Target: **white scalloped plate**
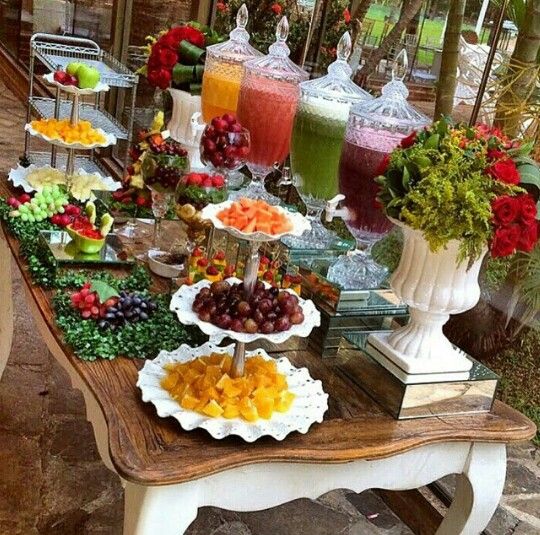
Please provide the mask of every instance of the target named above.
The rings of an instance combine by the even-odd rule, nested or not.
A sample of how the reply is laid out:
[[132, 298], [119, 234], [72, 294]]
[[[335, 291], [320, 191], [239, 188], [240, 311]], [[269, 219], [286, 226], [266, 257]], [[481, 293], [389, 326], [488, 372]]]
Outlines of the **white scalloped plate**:
[[287, 235], [300, 236], [306, 231], [311, 229], [311, 224], [301, 213], [295, 212], [291, 212], [279, 206], [272, 206], [280, 211], [289, 219], [293, 226], [292, 230], [282, 233], [273, 235], [263, 232], [258, 231], [253, 233], [246, 233], [233, 227], [224, 225], [222, 221], [216, 215], [221, 211], [230, 207], [232, 203], [238, 201], [229, 200], [218, 204], [208, 204], [201, 212], [202, 219], [209, 219], [217, 229], [221, 229], [226, 231], [233, 236], [237, 238], [249, 241], [275, 241]]
[[[8, 178], [13, 184], [16, 187], [21, 187], [27, 194], [37, 190], [27, 182], [27, 177], [33, 170], [44, 169], [53, 169], [50, 165], [39, 167], [33, 164], [29, 165], [31, 166], [25, 167], [19, 165], [15, 168], [12, 168], [9, 173]], [[78, 175], [88, 175], [90, 174], [99, 176], [104, 186], [106, 186], [108, 191], [115, 191], [122, 187], [121, 183], [116, 181], [111, 177], [104, 177], [96, 173], [89, 173], [81, 168], [75, 173]]]
[[33, 129], [30, 123], [25, 124], [25, 130], [29, 132], [31, 135], [57, 146], [64, 148], [86, 150], [98, 148], [104, 148], [116, 144], [117, 139], [113, 134], [107, 133], [100, 129], [101, 128], [95, 129], [105, 137], [105, 143], [96, 143], [89, 145], [74, 142], [72, 143], [67, 143], [61, 140], [48, 137]]
[[[263, 436], [271, 436], [280, 442], [290, 433], [296, 431], [305, 434], [314, 422], [321, 423], [328, 406], [328, 396], [323, 390], [321, 381], [312, 379], [307, 368], [295, 368], [285, 356], [276, 360], [278, 371], [286, 376], [289, 388], [296, 396], [290, 409], [285, 413], [275, 412], [270, 420], [261, 419], [255, 422], [249, 422], [239, 418], [231, 419], [220, 417], [213, 418], [181, 407], [159, 383], [166, 374], [163, 365], [172, 362], [188, 362], [198, 357], [214, 352], [233, 355], [234, 345], [220, 347], [208, 342], [194, 349], [185, 344], [173, 352], [161, 351], [154, 360], [146, 362], [143, 368], [139, 371], [137, 385], [141, 389], [143, 401], [153, 403], [160, 417], [173, 417], [178, 421], [183, 429], [188, 431], [197, 428], [205, 428], [214, 439], [221, 439], [230, 435], [236, 435], [248, 442], [252, 442]], [[260, 355], [269, 360], [274, 360], [264, 351], [260, 350], [246, 352], [246, 357]]]
[[47, 83], [54, 86], [59, 88], [67, 93], [73, 94], [77, 94], [80, 96], [90, 95], [96, 93], [109, 91], [110, 88], [109, 85], [100, 82], [92, 89], [89, 88], [83, 89], [70, 85], [64, 85], [54, 80], [54, 73], [49, 73], [42, 76]]
[[[211, 282], [207, 280], [202, 280], [192, 286], [184, 285], [171, 297], [170, 310], [176, 313], [180, 322], [185, 325], [196, 325], [206, 334], [210, 336], [212, 341], [219, 343], [226, 337], [245, 343], [250, 343], [263, 338], [274, 344], [281, 344], [293, 336], [308, 337], [313, 328], [320, 326], [320, 313], [312, 301], [299, 298], [299, 302], [304, 315], [304, 322], [298, 325], [292, 325], [289, 330], [270, 334], [256, 333], [252, 334], [222, 329], [212, 323], [201, 321], [192, 309], [192, 305], [197, 294], [202, 288], [211, 286]], [[224, 280], [232, 284], [242, 282], [240, 279], [232, 277]], [[292, 289], [283, 290], [296, 295]], [[266, 282], [265, 287], [271, 287]]]

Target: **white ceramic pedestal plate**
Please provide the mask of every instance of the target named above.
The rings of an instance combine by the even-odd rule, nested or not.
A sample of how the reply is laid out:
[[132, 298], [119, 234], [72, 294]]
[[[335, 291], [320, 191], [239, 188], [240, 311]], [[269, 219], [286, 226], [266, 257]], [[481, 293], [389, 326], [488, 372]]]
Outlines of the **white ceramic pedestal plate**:
[[[143, 400], [154, 402], [160, 416], [174, 416], [186, 430], [201, 427], [207, 429], [214, 438], [222, 438], [235, 433], [250, 442], [266, 434], [280, 441], [291, 431], [306, 432], [312, 423], [321, 422], [328, 407], [327, 396], [323, 391], [320, 381], [314, 381], [306, 368], [297, 369], [284, 357], [278, 361], [278, 370], [286, 375], [290, 389], [296, 396], [293, 406], [286, 415], [273, 415], [270, 420], [250, 423], [236, 419], [228, 420], [224, 418], [210, 419], [193, 412], [181, 409], [159, 385], [160, 375], [150, 362], [139, 373], [138, 384], [143, 391]], [[320, 325], [320, 314], [311, 300], [298, 299], [304, 315], [304, 321], [299, 325], [292, 325], [289, 330], [270, 334], [257, 333], [253, 334], [224, 330], [208, 322], [202, 322], [192, 308], [195, 297], [203, 287], [210, 287], [210, 281], [204, 280], [192, 286], [183, 286], [172, 297], [170, 307], [177, 315], [181, 324], [196, 325], [211, 338], [210, 342], [198, 348], [183, 346], [173, 353], [162, 352], [153, 363], [161, 368], [166, 359], [185, 362], [198, 356], [208, 354], [215, 349], [214, 343], [219, 343], [226, 337], [234, 339], [237, 343], [226, 348], [218, 348], [217, 351], [232, 354], [233, 360], [230, 376], [241, 377], [244, 373], [246, 358], [259, 354], [266, 358], [271, 358], [262, 350], [247, 352], [244, 344], [262, 339], [275, 343], [282, 343], [292, 336], [308, 337], [313, 327]], [[250, 246], [243, 280], [246, 298], [250, 296], [256, 284], [259, 261], [259, 246], [262, 241], [275, 240], [282, 236], [257, 233], [247, 234], [221, 224], [216, 214], [230, 205], [230, 201], [216, 205], [208, 205], [202, 212], [202, 217], [208, 219], [234, 236], [247, 240]], [[298, 235], [311, 227], [303, 215], [286, 212], [292, 224], [291, 234]], [[238, 279], [227, 279], [229, 283], [242, 282]]]

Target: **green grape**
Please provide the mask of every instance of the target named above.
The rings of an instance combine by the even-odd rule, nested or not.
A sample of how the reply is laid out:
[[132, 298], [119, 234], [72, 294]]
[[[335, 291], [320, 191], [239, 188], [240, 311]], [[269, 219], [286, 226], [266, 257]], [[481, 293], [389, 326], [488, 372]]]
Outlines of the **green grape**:
[[65, 211], [64, 207], [62, 206], [61, 206], [57, 208], [57, 213], [63, 214]]
[[34, 197], [35, 198], [31, 199], [30, 204], [34, 206], [38, 204], [38, 200]]
[[34, 215], [30, 214], [28, 214], [27, 218], [28, 222], [35, 222], [35, 219]]
[[20, 215], [22, 221], [28, 221], [29, 219], [27, 214], [25, 213], [24, 213]]

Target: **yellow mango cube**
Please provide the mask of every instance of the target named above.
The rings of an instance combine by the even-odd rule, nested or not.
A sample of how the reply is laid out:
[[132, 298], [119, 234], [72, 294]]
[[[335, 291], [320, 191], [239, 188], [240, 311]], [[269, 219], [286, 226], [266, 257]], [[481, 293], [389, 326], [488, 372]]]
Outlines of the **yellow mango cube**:
[[213, 417], [217, 417], [222, 415], [224, 411], [222, 407], [214, 400], [211, 400], [202, 410], [203, 413], [208, 415], [209, 416]]

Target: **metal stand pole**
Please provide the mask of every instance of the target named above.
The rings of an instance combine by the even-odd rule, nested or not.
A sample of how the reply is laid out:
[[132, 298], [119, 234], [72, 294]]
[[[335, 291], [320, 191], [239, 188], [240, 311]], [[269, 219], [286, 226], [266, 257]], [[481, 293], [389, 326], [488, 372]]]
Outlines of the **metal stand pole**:
[[[246, 300], [250, 298], [256, 285], [259, 262], [259, 242], [255, 241], [249, 241], [249, 251], [244, 274], [244, 293]], [[245, 365], [245, 344], [241, 342], [236, 342], [231, 370], [231, 376], [235, 378], [243, 376]]]
[[503, 0], [502, 4], [499, 11], [499, 15], [493, 29], [493, 35], [491, 40], [491, 44], [482, 77], [479, 87], [475, 103], [470, 117], [469, 126], [473, 126], [476, 124], [482, 103], [488, 80], [490, 75], [491, 69], [496, 52], [501, 32], [506, 10], [509, 0]]

